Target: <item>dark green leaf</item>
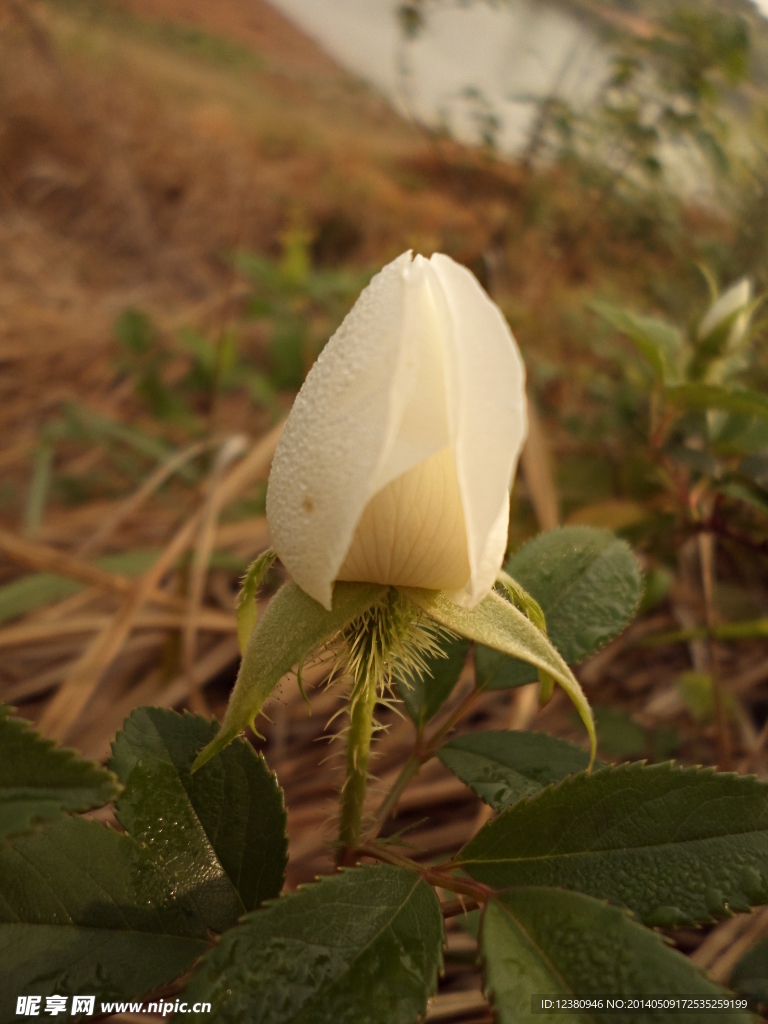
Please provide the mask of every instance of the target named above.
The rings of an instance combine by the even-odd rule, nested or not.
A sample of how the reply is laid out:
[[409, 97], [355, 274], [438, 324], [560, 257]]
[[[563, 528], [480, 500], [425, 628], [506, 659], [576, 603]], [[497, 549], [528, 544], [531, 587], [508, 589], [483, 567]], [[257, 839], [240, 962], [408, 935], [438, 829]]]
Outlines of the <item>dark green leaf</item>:
[[[650, 1022], [671, 1020], [670, 1012], [627, 1010], [619, 1014], [594, 1010], [537, 1014], [531, 1018], [532, 995], [579, 996], [599, 995], [610, 996], [672, 995], [714, 997], [729, 993], [702, 976], [687, 957], [666, 945], [662, 937], [633, 920], [626, 912], [586, 896], [554, 888], [521, 887], [490, 901], [484, 916], [481, 935], [481, 953], [484, 965], [486, 991], [494, 1006], [499, 1024], [515, 1024], [528, 1019], [556, 1024], [583, 1024], [590, 1021]], [[746, 1012], [730, 1011], [726, 1015], [728, 1021], [746, 1024], [754, 1019]], [[693, 1014], [694, 1020], [706, 1020], [706, 1015]]]
[[705, 922], [768, 900], [768, 785], [747, 777], [664, 764], [647, 767], [636, 763], [576, 776], [528, 801], [517, 803], [483, 828], [460, 853], [457, 861], [476, 879], [499, 889], [519, 885], [557, 885], [625, 905], [648, 923], [665, 927]]
[[264, 615], [251, 633], [221, 730], [197, 757], [192, 770], [197, 770], [253, 722], [282, 676], [301, 663], [317, 648], [331, 639], [384, 595], [388, 588], [379, 584], [337, 582], [334, 587], [332, 611], [328, 611], [292, 582], [287, 582], [273, 597]]
[[414, 1024], [436, 986], [443, 936], [442, 915], [433, 889], [414, 874], [394, 866], [361, 867], [325, 879], [248, 916], [241, 924], [224, 935], [218, 947], [205, 958], [185, 994], [188, 1001], [211, 1001], [213, 1013], [195, 1018], [214, 1024], [249, 1021], [265, 1024]]
[[762, 1003], [768, 1003], [768, 937], [764, 937], [739, 960], [734, 969], [729, 982], [732, 988], [740, 994], [757, 1000]]
[[[537, 600], [545, 616], [549, 638], [568, 664], [577, 663], [606, 643], [624, 628], [635, 612], [643, 592], [642, 576], [638, 564], [627, 544], [608, 531], [585, 526], [572, 526], [549, 531], [541, 534], [518, 550], [505, 565], [505, 570]], [[478, 681], [491, 689], [516, 686], [536, 680], [536, 672], [525, 663], [507, 658], [486, 648], [479, 648], [476, 654]]]
[[495, 810], [500, 810], [526, 797], [535, 796], [547, 786], [586, 769], [589, 761], [588, 753], [569, 743], [541, 733], [502, 730], [473, 733], [453, 739], [438, 750], [437, 755], [445, 766]]
[[39, 995], [96, 993], [106, 998], [132, 999], [178, 976], [207, 948], [206, 927], [195, 906], [194, 892], [178, 891], [172, 878], [162, 872], [138, 842], [98, 823], [73, 817], [10, 841], [0, 849], [0, 1024], [15, 1020], [15, 995], [32, 992]]
[[508, 601], [493, 592], [472, 609], [463, 608], [451, 601], [445, 593], [417, 588], [400, 587], [400, 593], [442, 626], [459, 635], [525, 661], [553, 677], [569, 696], [587, 729], [594, 754], [596, 739], [591, 709], [579, 683], [550, 641], [529, 619]]
[[213, 739], [219, 726], [200, 717], [158, 708], [140, 708], [133, 712], [113, 744], [112, 766], [126, 787], [117, 805], [118, 818], [131, 835], [143, 842], [160, 864], [171, 869], [183, 889], [194, 886], [196, 902], [210, 929], [222, 931], [262, 901], [280, 894], [287, 857], [286, 819], [282, 793], [262, 756], [246, 741], [237, 741], [193, 776], [190, 769], [200, 747]]
[[589, 306], [611, 324], [614, 328], [628, 337], [651, 366], [657, 379], [672, 385], [680, 379], [680, 354], [682, 346], [682, 340], [679, 330], [658, 319], [636, 315], [604, 302], [594, 301]]
[[458, 681], [466, 661], [470, 643], [462, 637], [441, 640], [440, 646], [447, 657], [431, 657], [426, 659], [428, 672], [422, 677], [415, 673], [409, 675], [407, 683], [398, 682], [398, 692], [414, 724], [420, 729], [438, 712], [450, 695]]
[[759, 393], [743, 389], [730, 389], [716, 385], [691, 383], [665, 389], [670, 401], [687, 409], [710, 410], [720, 410], [754, 416], [768, 419], [768, 397]]
[[93, 762], [79, 758], [73, 750], [61, 748], [37, 734], [26, 720], [11, 716], [11, 709], [0, 705], [0, 839], [30, 829], [34, 824], [55, 816], [63, 811], [83, 811], [104, 805], [119, 795], [120, 787], [112, 774]]

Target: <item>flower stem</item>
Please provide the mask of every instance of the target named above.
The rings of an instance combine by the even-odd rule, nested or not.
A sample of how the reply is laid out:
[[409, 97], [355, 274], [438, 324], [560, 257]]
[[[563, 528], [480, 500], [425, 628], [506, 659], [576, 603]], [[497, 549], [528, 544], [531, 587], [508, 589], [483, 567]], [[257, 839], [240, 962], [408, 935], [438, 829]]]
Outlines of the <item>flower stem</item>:
[[362, 814], [368, 779], [368, 767], [373, 729], [373, 714], [377, 698], [377, 681], [372, 672], [367, 678], [350, 711], [350, 724], [347, 737], [346, 778], [342, 792], [339, 824], [340, 854], [338, 859], [340, 864], [347, 864], [360, 842]]

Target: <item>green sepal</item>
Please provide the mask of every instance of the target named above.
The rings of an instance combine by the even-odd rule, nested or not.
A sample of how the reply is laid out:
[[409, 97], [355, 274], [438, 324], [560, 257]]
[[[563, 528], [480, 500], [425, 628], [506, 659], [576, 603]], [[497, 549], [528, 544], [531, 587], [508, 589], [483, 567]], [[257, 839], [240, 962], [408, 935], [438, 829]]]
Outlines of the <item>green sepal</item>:
[[462, 608], [450, 600], [443, 592], [412, 588], [399, 588], [401, 594], [430, 616], [434, 620], [459, 635], [510, 656], [529, 663], [551, 675], [566, 692], [576, 708], [588, 732], [591, 746], [591, 764], [596, 750], [596, 735], [592, 711], [579, 683], [553, 645], [527, 617], [509, 602], [494, 592], [490, 594], [473, 609]]
[[[730, 994], [703, 976], [686, 956], [666, 944], [663, 937], [639, 924], [627, 912], [590, 897], [550, 887], [520, 887], [490, 900], [483, 918], [480, 942], [486, 993], [494, 1007], [498, 1024], [514, 1024], [529, 1019], [571, 1024], [617, 1020], [634, 1024], [673, 1019], [673, 1012], [626, 1006], [617, 1017], [606, 1007], [606, 997], [633, 997], [694, 996], [716, 998]], [[579, 999], [583, 1008], [532, 1015], [532, 999], [537, 995]], [[734, 1024], [748, 1024], [754, 1019], [747, 1011], [729, 1010], [725, 1018]], [[590, 996], [602, 999], [602, 1009], [587, 1002]], [[693, 1020], [707, 1020], [707, 1015], [694, 1012]]]
[[388, 588], [380, 584], [336, 582], [334, 589], [332, 610], [328, 611], [290, 580], [275, 595], [250, 636], [221, 729], [214, 739], [199, 753], [192, 767], [193, 773], [227, 745], [249, 725], [253, 725], [265, 702], [279, 681], [294, 665], [302, 663], [313, 651], [331, 640], [342, 630], [384, 596]]
[[[643, 593], [643, 580], [637, 561], [628, 545], [608, 530], [584, 526], [567, 526], [544, 532], [519, 548], [505, 564], [504, 570], [536, 600], [545, 616], [549, 639], [569, 665], [580, 662], [622, 631], [635, 612]], [[491, 689], [500, 689], [522, 685], [535, 680], [536, 674], [530, 665], [505, 657], [486, 647], [478, 646], [475, 658], [478, 684]]]
[[121, 787], [113, 774], [94, 762], [78, 757], [74, 750], [57, 747], [54, 742], [39, 735], [28, 721], [12, 715], [9, 707], [0, 705], [0, 839], [29, 830], [38, 824], [63, 812], [82, 812], [108, 803], [119, 794]]
[[257, 622], [258, 612], [256, 597], [258, 590], [277, 557], [276, 552], [270, 548], [253, 561], [244, 575], [236, 603], [237, 631], [241, 655], [245, 650], [249, 639]]
[[[545, 615], [539, 603], [515, 580], [502, 569], [497, 578], [497, 582], [501, 583], [504, 587], [510, 600], [520, 608], [540, 631], [546, 636], [548, 635]], [[539, 692], [539, 703], [541, 707], [545, 706], [553, 696], [555, 682], [552, 676], [539, 667], [538, 676], [540, 685]]]

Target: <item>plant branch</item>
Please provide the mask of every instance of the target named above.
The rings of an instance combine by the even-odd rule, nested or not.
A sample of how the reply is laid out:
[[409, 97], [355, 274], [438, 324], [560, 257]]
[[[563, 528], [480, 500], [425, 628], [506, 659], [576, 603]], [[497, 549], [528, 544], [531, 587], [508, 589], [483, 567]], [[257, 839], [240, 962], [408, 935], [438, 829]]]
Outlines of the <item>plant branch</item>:
[[[478, 905], [483, 904], [493, 895], [495, 890], [483, 884], [464, 877], [459, 877], [451, 873], [452, 866], [450, 861], [435, 867], [425, 867], [410, 859], [402, 856], [382, 847], [366, 845], [352, 851], [355, 857], [364, 856], [413, 871], [418, 874], [426, 881], [432, 885], [471, 899]], [[450, 912], [448, 916], [456, 916]], [[457, 905], [462, 901], [456, 901]]]
[[376, 838], [387, 819], [393, 813], [402, 794], [412, 779], [418, 774], [423, 762], [414, 754], [408, 759], [394, 783], [377, 810], [375, 817], [368, 835], [369, 840]]
[[454, 900], [443, 902], [441, 905], [441, 911], [444, 919], [464, 915], [479, 908], [480, 904], [474, 898], [465, 898], [461, 897]]
[[413, 752], [377, 810], [373, 824], [367, 836], [368, 841], [375, 839], [386, 821], [395, 811], [400, 797], [409, 783], [418, 773], [422, 765], [432, 758], [447, 736], [455, 727], [458, 722], [471, 707], [484, 690], [475, 687], [457, 706], [440, 729], [426, 742], [417, 739]]

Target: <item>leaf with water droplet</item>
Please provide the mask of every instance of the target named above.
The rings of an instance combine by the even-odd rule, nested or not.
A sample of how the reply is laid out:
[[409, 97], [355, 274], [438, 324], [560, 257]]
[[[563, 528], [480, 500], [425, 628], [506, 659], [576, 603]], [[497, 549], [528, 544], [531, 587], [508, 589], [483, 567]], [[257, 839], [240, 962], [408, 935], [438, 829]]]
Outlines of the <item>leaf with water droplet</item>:
[[246, 912], [281, 892], [287, 858], [286, 816], [282, 791], [261, 755], [245, 740], [237, 740], [193, 776], [190, 770], [198, 750], [218, 733], [218, 724], [193, 715], [146, 706], [133, 711], [113, 744], [112, 767], [126, 787], [116, 807], [117, 817], [132, 836], [141, 840], [181, 891], [192, 891], [209, 928], [222, 932]]
[[247, 916], [237, 927], [227, 932], [217, 947], [203, 960], [184, 995], [187, 1002], [211, 1001], [212, 1013], [191, 1016], [190, 1020], [216, 1024], [250, 1021], [268, 1024], [411, 1024], [424, 1012], [428, 997], [435, 991], [441, 960], [443, 925], [438, 900], [432, 888], [411, 871], [382, 865], [357, 868], [326, 878]]
[[0, 1020], [4, 1024], [16, 1019], [16, 995], [33, 992], [38, 995], [96, 993], [104, 999], [133, 999], [174, 979], [208, 948], [206, 925], [196, 905], [194, 892], [180, 890], [139, 842], [98, 822], [70, 816], [30, 834], [18, 836], [0, 847]]
[[499, 890], [518, 885], [556, 885], [627, 906], [646, 922], [669, 927], [708, 922], [754, 903], [768, 902], [768, 784], [733, 774], [664, 764], [649, 766], [637, 763], [576, 775], [528, 800], [517, 803], [487, 825], [458, 853], [457, 862], [474, 878]]
[[499, 811], [523, 798], [537, 795], [547, 786], [586, 769], [589, 761], [589, 754], [577, 746], [544, 734], [523, 731], [489, 730], [456, 737], [437, 750], [437, 755], [446, 767], [495, 810]]
[[[548, 887], [522, 887], [511, 890], [490, 901], [483, 919], [480, 943], [486, 992], [493, 1004], [498, 1024], [514, 1024], [529, 1019], [536, 994], [559, 998], [595, 996], [610, 997], [662, 996], [667, 995], [714, 997], [729, 995], [724, 989], [705, 978], [684, 955], [666, 945], [663, 938], [632, 919], [628, 912], [581, 894]], [[579, 1024], [616, 1019], [633, 1024], [669, 1019], [669, 1011], [624, 1008], [619, 1019], [591, 1008], [552, 1013], [537, 1013], [534, 1019], [559, 1024]], [[732, 1010], [727, 1015], [732, 1024], [747, 1024], [753, 1019], [749, 1013]]]

